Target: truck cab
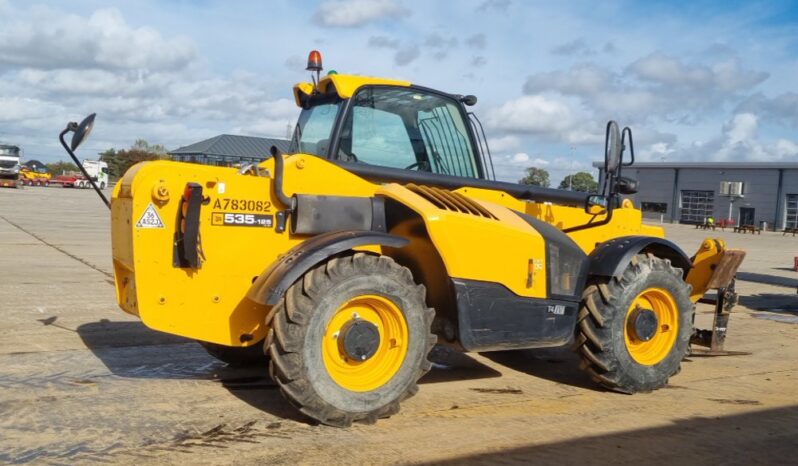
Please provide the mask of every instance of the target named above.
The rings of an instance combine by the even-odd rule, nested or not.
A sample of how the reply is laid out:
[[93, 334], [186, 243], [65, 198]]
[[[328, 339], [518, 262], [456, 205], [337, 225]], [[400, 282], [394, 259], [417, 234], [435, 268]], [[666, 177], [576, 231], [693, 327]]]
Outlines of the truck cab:
[[0, 144], [0, 178], [16, 180], [19, 174], [20, 166], [20, 147], [13, 145]]

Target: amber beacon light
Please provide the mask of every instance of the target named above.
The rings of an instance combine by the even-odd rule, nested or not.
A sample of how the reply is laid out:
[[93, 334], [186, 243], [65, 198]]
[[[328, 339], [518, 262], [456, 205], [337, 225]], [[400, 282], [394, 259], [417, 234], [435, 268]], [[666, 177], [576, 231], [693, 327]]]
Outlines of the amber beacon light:
[[319, 72], [323, 70], [322, 64], [322, 60], [320, 52], [316, 50], [313, 50], [309, 53], [306, 70], [311, 71]]

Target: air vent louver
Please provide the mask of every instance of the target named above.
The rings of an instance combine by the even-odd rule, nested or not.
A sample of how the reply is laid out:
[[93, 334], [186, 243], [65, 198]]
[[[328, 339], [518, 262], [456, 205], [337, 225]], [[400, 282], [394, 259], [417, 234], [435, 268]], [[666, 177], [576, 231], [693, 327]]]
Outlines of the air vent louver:
[[413, 184], [407, 184], [406, 188], [424, 198], [440, 209], [472, 215], [495, 220], [497, 219], [494, 215], [478, 203], [459, 193], [438, 188]]

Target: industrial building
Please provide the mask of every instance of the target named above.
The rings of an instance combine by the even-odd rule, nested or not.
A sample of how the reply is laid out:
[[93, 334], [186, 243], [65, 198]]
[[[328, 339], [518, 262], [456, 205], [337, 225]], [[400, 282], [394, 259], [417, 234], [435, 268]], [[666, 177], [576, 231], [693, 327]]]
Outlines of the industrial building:
[[[637, 163], [625, 169], [622, 174], [639, 181], [638, 194], [629, 197], [643, 210], [644, 216], [674, 223], [700, 224], [711, 216], [717, 221], [731, 219], [736, 225], [750, 225], [772, 229], [798, 228], [798, 162], [705, 162], [669, 162], [665, 163]], [[600, 172], [600, 179], [603, 179], [602, 163], [593, 163]]]
[[270, 149], [273, 145], [284, 152], [288, 152], [291, 141], [282, 139], [222, 134], [169, 152], [172, 159], [178, 161], [220, 166], [230, 166], [243, 163], [257, 163], [270, 156]]

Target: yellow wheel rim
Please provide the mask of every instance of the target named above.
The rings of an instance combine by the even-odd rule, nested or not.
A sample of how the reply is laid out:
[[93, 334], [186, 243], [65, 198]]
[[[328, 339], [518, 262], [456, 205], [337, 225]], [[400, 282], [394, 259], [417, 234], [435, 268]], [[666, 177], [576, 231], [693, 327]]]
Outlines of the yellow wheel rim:
[[[633, 300], [626, 314], [624, 329], [624, 336], [626, 347], [631, 357], [640, 364], [651, 366], [660, 362], [668, 356], [676, 340], [678, 333], [678, 318], [679, 312], [675, 301], [668, 291], [660, 288], [648, 288], [642, 292]], [[652, 311], [656, 318], [657, 324], [653, 334], [647, 341], [639, 336], [635, 330], [635, 322], [633, 318], [637, 309]]]
[[[408, 344], [408, 328], [403, 314], [397, 305], [388, 299], [378, 295], [362, 295], [349, 300], [339, 307], [327, 325], [322, 343], [322, 356], [325, 367], [332, 380], [345, 389], [358, 392], [364, 392], [376, 389], [388, 382], [399, 370], [406, 356]], [[363, 361], [358, 361], [348, 357], [342, 345], [345, 328], [354, 320], [363, 320], [376, 326], [379, 334], [379, 342], [375, 354]]]

